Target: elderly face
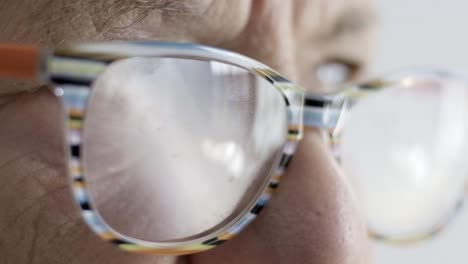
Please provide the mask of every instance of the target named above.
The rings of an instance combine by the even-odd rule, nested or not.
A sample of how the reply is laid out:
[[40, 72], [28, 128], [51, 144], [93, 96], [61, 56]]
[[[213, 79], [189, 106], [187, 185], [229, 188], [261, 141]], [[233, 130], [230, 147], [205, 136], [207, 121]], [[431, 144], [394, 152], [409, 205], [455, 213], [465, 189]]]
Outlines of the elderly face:
[[[307, 131], [278, 191], [260, 217], [236, 238], [213, 250], [204, 253], [182, 257], [157, 257], [123, 252], [94, 236], [83, 223], [70, 197], [66, 168], [60, 106], [55, 97], [38, 84], [3, 81], [0, 86], [0, 118], [2, 125], [0, 133], [0, 229], [2, 236], [0, 243], [0, 261], [8, 263], [211, 263], [366, 263], [368, 258], [366, 231], [353, 194], [345, 176], [341, 174], [316, 130]], [[315, 73], [319, 67], [330, 62], [341, 63], [350, 70], [349, 78], [354, 78], [365, 69], [371, 39], [372, 15], [369, 0], [248, 1], [179, 0], [169, 1], [131, 0], [34, 0], [3, 0], [0, 4], [0, 42], [32, 43], [52, 47], [75, 41], [122, 40], [160, 40], [194, 42], [233, 50], [263, 62], [310, 91], [319, 91], [324, 87]]]

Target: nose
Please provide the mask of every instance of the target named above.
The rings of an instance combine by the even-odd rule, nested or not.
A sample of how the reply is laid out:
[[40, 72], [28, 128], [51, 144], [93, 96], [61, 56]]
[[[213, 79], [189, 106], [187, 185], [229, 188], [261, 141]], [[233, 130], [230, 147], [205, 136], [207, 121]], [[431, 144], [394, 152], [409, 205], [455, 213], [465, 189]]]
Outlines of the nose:
[[305, 137], [301, 143], [279, 187], [269, 205], [255, 222], [235, 239], [216, 249], [193, 257], [205, 263], [205, 259], [216, 259], [221, 263], [366, 263], [368, 242], [363, 222], [356, 204], [356, 200], [345, 177], [340, 172], [324, 145], [318, 132], [310, 130], [306, 132]]
[[[221, 263], [366, 263], [368, 255], [368, 241], [365, 226], [353, 192], [346, 178], [341, 172], [322, 139], [321, 130], [307, 129], [296, 153], [282, 179], [279, 187], [266, 209], [262, 212], [257, 220], [235, 239], [214, 250], [193, 256], [194, 259], [206, 263], [215, 260]], [[254, 58], [268, 65], [293, 81], [299, 77], [296, 55], [296, 42], [292, 22], [291, 4], [279, 3], [280, 7], [269, 6], [277, 2], [255, 1], [252, 8], [254, 15], [237, 42], [228, 44], [227, 48]]]

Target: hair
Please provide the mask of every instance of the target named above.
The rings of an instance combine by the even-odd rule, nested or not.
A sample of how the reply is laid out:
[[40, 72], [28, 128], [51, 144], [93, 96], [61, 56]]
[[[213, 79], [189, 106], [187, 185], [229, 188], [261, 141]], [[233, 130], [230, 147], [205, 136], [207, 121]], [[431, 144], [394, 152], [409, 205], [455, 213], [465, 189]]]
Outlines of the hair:
[[175, 15], [188, 13], [191, 0], [107, 0], [110, 2], [107, 6], [112, 12], [108, 19], [106, 20], [105, 25], [110, 27], [110, 21], [118, 17], [130, 12], [137, 12], [138, 14], [128, 26], [130, 26], [140, 22], [150, 15], [153, 12], [158, 12], [164, 15]]

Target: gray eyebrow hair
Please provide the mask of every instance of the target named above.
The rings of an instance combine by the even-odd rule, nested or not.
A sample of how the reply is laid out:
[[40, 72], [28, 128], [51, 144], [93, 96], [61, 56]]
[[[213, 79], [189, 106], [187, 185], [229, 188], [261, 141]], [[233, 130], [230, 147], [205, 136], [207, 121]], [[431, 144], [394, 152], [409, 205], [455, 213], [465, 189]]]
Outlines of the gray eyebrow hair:
[[[111, 0], [105, 7], [112, 9], [113, 13], [107, 19], [104, 23], [107, 26], [116, 29], [123, 29], [134, 25], [140, 22], [150, 15], [153, 12], [158, 12], [164, 15], [177, 15], [184, 14], [188, 13], [190, 8], [192, 0]], [[126, 14], [137, 10], [138, 14], [129, 25], [121, 28], [111, 26], [110, 21]]]
[[190, 1], [186, 0], [114, 0], [114, 5], [117, 5], [124, 9], [132, 8], [149, 9], [163, 13], [184, 13], [188, 11]]

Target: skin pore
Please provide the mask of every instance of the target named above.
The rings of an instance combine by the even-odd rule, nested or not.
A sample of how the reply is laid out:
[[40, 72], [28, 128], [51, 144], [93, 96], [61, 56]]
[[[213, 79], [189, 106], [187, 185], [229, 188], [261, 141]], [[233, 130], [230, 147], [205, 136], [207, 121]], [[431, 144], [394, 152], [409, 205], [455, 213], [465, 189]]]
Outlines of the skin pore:
[[[213, 250], [196, 255], [180, 257], [138, 255], [120, 251], [110, 244], [99, 239], [83, 223], [70, 195], [63, 141], [62, 110], [57, 99], [42, 84], [1, 81], [0, 86], [0, 118], [2, 125], [0, 132], [0, 228], [2, 235], [0, 242], [0, 263], [127, 263], [131, 264], [164, 263], [300, 263], [352, 264], [368, 262], [368, 243], [365, 228], [353, 193], [346, 178], [340, 171], [317, 131], [307, 131], [297, 153], [272, 200], [256, 221], [236, 238]], [[37, 44], [46, 47], [53, 47], [76, 41], [129, 40], [159, 40], [193, 42], [233, 50], [263, 62], [309, 90], [319, 92], [321, 87], [314, 74], [319, 65], [331, 60], [338, 60], [352, 65], [356, 75], [365, 70], [372, 38], [372, 9], [368, 0], [308, 0], [288, 1], [274, 0], [204, 1], [186, 0], [165, 1], [131, 0], [5, 0], [0, 3], [0, 42]]]

